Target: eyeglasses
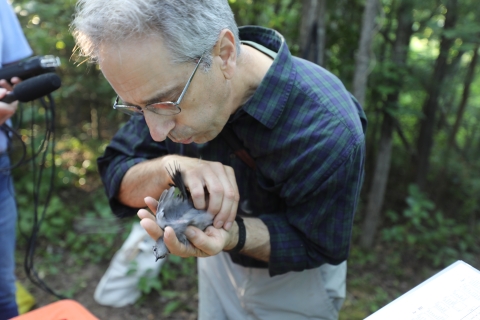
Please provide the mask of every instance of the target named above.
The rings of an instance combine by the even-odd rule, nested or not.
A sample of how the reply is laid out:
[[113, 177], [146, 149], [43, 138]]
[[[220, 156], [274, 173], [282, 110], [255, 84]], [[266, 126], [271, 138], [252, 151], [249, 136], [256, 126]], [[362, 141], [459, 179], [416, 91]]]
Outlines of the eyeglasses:
[[148, 110], [156, 114], [163, 115], [174, 115], [180, 113], [181, 109], [179, 105], [181, 102], [203, 58], [203, 54], [199, 60], [195, 68], [192, 73], [179, 97], [176, 102], [166, 101], [168, 102], [161, 102], [149, 104], [142, 108], [138, 106], [132, 105], [128, 105], [118, 104], [119, 100], [118, 94], [112, 109], [118, 110], [126, 114], [131, 115], [144, 115], [144, 110]]

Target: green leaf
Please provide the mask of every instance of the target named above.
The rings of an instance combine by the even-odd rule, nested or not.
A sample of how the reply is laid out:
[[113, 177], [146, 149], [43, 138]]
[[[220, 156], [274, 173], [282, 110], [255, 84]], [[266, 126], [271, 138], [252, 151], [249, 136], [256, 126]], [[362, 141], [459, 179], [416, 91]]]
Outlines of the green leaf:
[[162, 313], [164, 316], [168, 316], [178, 309], [182, 306], [182, 302], [177, 300], [178, 301], [171, 301], [166, 304], [164, 308]]

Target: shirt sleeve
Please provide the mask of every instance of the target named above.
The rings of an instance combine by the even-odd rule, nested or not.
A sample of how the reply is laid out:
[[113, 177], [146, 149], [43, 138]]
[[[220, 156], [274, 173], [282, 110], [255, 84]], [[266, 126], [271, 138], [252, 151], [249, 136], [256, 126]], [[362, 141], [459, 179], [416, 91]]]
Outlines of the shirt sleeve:
[[[274, 187], [280, 199], [284, 200], [284, 206], [277, 212], [263, 212], [259, 217], [269, 229], [271, 250], [269, 264], [269, 271], [271, 276], [282, 274], [291, 271], [299, 271], [315, 268], [327, 263], [336, 265], [346, 260], [349, 253], [353, 222], [364, 177], [366, 117], [360, 105], [346, 90], [337, 90], [333, 98], [327, 97], [322, 100], [306, 100], [302, 106], [308, 116], [302, 116], [300, 121], [294, 117], [294, 112], [284, 114], [286, 123], [272, 131], [274, 151], [258, 161], [258, 166], [262, 171], [262, 176], [272, 180], [261, 181], [263, 186]], [[290, 127], [295, 134], [285, 134], [286, 139], [280, 139], [275, 131]]]
[[139, 163], [144, 161], [162, 156], [167, 154], [167, 148], [164, 142], [156, 142], [151, 138], [148, 127], [145, 122], [144, 118], [133, 116], [116, 134], [106, 149], [104, 155], [97, 159], [97, 163], [101, 178], [105, 187], [110, 206], [114, 214], [119, 217], [123, 217], [135, 215], [138, 209], [126, 206], [120, 203], [116, 197], [118, 193], [121, 182], [125, 174], [130, 168]]
[[0, 0], [0, 67], [5, 64], [15, 62], [31, 55], [32, 51], [24, 35], [19, 22], [13, 10], [6, 0]]
[[[271, 252], [269, 264], [269, 271], [271, 276], [282, 274], [291, 271], [300, 271], [317, 267], [325, 263], [338, 264], [346, 260], [348, 256], [353, 220], [364, 175], [365, 146], [363, 140], [352, 146], [345, 158], [340, 160], [338, 166], [321, 182], [309, 191], [310, 196], [299, 203], [288, 207], [286, 212], [275, 214], [264, 214], [259, 217], [268, 227], [270, 235]], [[307, 171], [313, 169], [306, 167]]]

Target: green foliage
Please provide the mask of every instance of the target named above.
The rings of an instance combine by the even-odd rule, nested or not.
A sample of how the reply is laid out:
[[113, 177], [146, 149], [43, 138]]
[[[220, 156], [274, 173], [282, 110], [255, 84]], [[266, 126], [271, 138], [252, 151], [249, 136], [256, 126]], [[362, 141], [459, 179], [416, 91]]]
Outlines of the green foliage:
[[[50, 256], [53, 252], [48, 252], [48, 248], [54, 252], [67, 252], [74, 257], [79, 264], [90, 262], [97, 263], [111, 257], [115, 248], [114, 242], [119, 240], [123, 227], [113, 218], [99, 181], [95, 161], [102, 144], [94, 140], [83, 143], [78, 139], [67, 135], [62, 136], [56, 144], [54, 159], [49, 152], [45, 154], [45, 166], [41, 175], [41, 160], [45, 150], [38, 150], [44, 136], [42, 125], [38, 118], [42, 116], [39, 108], [35, 106], [24, 106], [24, 116], [19, 126], [24, 129], [20, 131], [27, 146], [33, 145], [33, 152], [28, 147], [26, 159], [33, 159], [13, 172], [16, 188], [16, 197], [19, 214], [18, 226], [19, 234], [18, 245], [24, 248], [32, 232], [35, 221], [41, 224], [37, 241], [40, 256]], [[16, 148], [16, 153], [11, 158], [19, 159], [22, 148]], [[34, 201], [34, 190], [38, 195], [38, 201]], [[47, 203], [48, 195], [51, 190], [51, 200]], [[51, 170], [55, 162], [55, 171]], [[29, 114], [35, 115], [29, 118]], [[36, 153], [36, 157], [31, 156]]]
[[147, 294], [148, 294], [153, 290], [154, 290], [160, 293], [162, 288], [161, 283], [158, 277], [152, 277], [144, 276], [140, 278], [138, 283], [138, 287], [142, 293]]
[[402, 252], [406, 252], [419, 260], [423, 260], [435, 267], [447, 264], [477, 249], [476, 242], [476, 238], [469, 231], [467, 225], [458, 224], [454, 219], [446, 217], [441, 211], [435, 210], [435, 204], [426, 198], [416, 185], [409, 185], [409, 195], [406, 200], [408, 206], [401, 215], [391, 210], [387, 212], [387, 217], [391, 226], [387, 227], [382, 230], [382, 240], [390, 246], [394, 247]]
[[[352, 266], [352, 261], [357, 261], [353, 256], [349, 263], [347, 291], [347, 296], [339, 315], [339, 320], [362, 320], [374, 312], [378, 310], [402, 294], [402, 292], [397, 290], [391, 290], [388, 283], [383, 282], [382, 274], [377, 270], [380, 269], [378, 265], [382, 263], [381, 259], [377, 259], [373, 265], [376, 265], [376, 272], [362, 272], [358, 269], [356, 264]], [[357, 251], [359, 256], [361, 250], [356, 248], [352, 251]], [[399, 285], [397, 280], [395, 286]]]
[[[161, 298], [163, 305], [162, 316], [168, 316], [177, 311], [182, 310], [189, 310], [192, 296], [197, 291], [196, 276], [196, 262], [194, 258], [188, 258], [184, 259], [173, 255], [169, 255], [164, 265], [163, 265], [159, 276], [151, 276], [147, 275], [140, 278], [138, 286], [143, 295], [139, 303], [141, 304], [145, 303], [148, 294], [154, 293]], [[132, 265], [131, 273], [135, 271], [136, 267]]]
[[298, 45], [297, 41], [298, 37], [299, 25], [301, 9], [301, 4], [299, 1], [289, 0], [270, 0], [264, 1], [242, 0], [229, 0], [230, 5], [235, 15], [238, 26], [247, 25], [259, 25], [278, 30], [282, 33], [291, 47], [291, 49], [295, 54], [298, 50]]
[[[144, 294], [150, 294], [153, 290], [160, 294], [162, 288], [162, 284], [160, 280], [157, 275], [152, 273], [153, 269], [147, 269], [145, 275], [141, 276], [137, 285], [139, 290]], [[137, 272], [138, 265], [137, 261], [134, 260], [130, 262], [128, 272], [127, 270], [127, 275], [131, 275]]]
[[[51, 54], [59, 57], [62, 65], [56, 70], [62, 80], [62, 88], [54, 93], [57, 106], [57, 127], [60, 132], [76, 136], [82, 141], [89, 139], [97, 139], [108, 133], [102, 131], [111, 127], [107, 124], [111, 123], [112, 111], [109, 107], [114, 96], [114, 92], [97, 67], [87, 63], [80, 64], [74, 53], [75, 42], [69, 30], [73, 14], [76, 0], [62, 1], [28, 0], [15, 0], [12, 4], [24, 28], [24, 32], [33, 50], [35, 55], [44, 55]], [[115, 122], [113, 126], [115, 131], [119, 124]], [[124, 118], [114, 118], [119, 120]]]
[[161, 274], [161, 278], [162, 282], [166, 285], [173, 285], [173, 282], [178, 278], [187, 275], [191, 275], [196, 273], [196, 262], [194, 258], [190, 258], [184, 259], [174, 255], [169, 255], [167, 263], [163, 266]]

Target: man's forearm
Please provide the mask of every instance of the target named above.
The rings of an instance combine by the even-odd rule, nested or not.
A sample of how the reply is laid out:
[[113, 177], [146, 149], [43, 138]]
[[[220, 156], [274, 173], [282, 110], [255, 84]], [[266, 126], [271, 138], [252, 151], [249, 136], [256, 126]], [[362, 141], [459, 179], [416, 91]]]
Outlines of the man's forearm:
[[[255, 218], [243, 218], [244, 222], [246, 231], [246, 239], [244, 247], [240, 253], [262, 261], [268, 262], [270, 258], [270, 238], [269, 231], [267, 227], [261, 219]], [[225, 250], [230, 250], [234, 248], [238, 242], [238, 235], [239, 231], [237, 223], [235, 223], [231, 231], [232, 235], [230, 243], [225, 247]]]
[[125, 174], [122, 180], [117, 197], [122, 204], [135, 208], [140, 208], [145, 207], [144, 198], [148, 196], [158, 199], [163, 191], [163, 190], [168, 189], [170, 180], [165, 169], [168, 155], [163, 157], [142, 162], [130, 168]]

